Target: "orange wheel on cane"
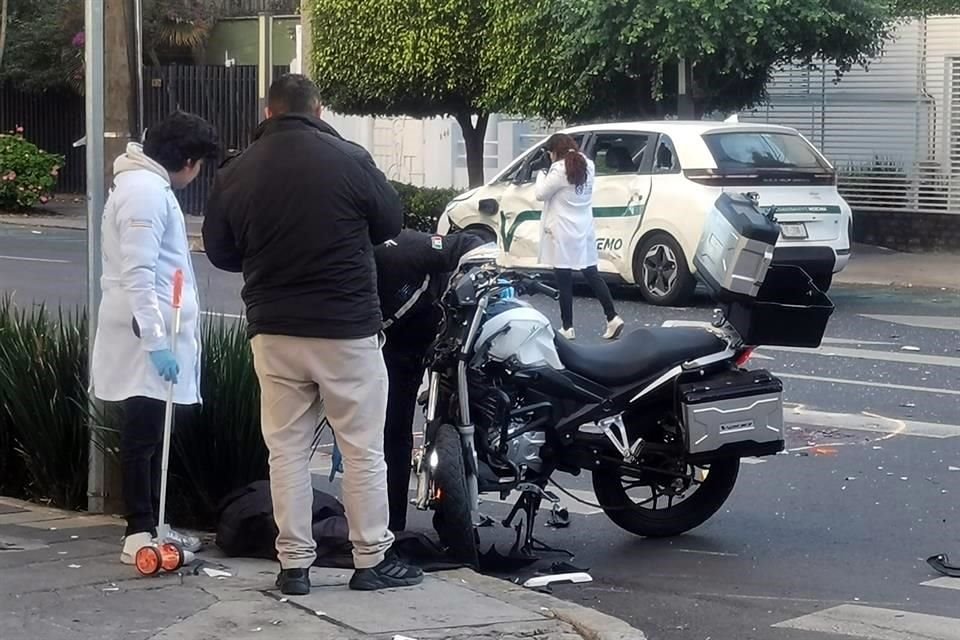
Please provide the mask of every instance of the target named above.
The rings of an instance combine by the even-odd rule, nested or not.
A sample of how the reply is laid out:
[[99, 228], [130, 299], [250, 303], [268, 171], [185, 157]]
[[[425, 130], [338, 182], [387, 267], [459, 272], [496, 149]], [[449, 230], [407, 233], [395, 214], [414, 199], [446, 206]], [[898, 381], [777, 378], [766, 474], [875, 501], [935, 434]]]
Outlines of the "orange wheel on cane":
[[171, 572], [176, 570], [182, 567], [184, 563], [184, 554], [181, 548], [175, 543], [166, 542], [160, 545], [159, 550], [161, 561], [161, 566], [164, 571]]
[[160, 549], [154, 545], [151, 545], [140, 548], [135, 555], [135, 566], [139, 573], [144, 576], [152, 576], [158, 574], [162, 567], [162, 558]]

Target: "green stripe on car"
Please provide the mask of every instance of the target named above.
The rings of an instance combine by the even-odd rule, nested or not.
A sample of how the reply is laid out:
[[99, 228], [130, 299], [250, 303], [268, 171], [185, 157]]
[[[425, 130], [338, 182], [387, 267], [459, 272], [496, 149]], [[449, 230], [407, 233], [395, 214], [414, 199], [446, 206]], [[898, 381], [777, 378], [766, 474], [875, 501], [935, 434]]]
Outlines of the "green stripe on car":
[[[527, 210], [517, 214], [507, 229], [505, 212], [500, 214], [501, 222], [500, 227], [504, 250], [509, 252], [517, 230], [520, 224], [527, 222], [537, 221], [541, 219], [542, 211], [536, 210]], [[637, 217], [643, 214], [645, 205], [639, 204], [631, 204], [627, 206], [599, 207], [593, 207], [593, 218], [618, 218]]]

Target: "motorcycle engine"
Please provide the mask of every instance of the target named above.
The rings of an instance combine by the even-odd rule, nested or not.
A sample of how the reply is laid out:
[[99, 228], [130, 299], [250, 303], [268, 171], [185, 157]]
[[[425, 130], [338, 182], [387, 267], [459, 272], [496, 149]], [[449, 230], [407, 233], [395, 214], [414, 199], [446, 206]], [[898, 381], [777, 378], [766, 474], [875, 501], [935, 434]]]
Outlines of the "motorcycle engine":
[[[525, 468], [535, 473], [540, 473], [543, 463], [540, 453], [541, 449], [546, 443], [546, 433], [542, 431], [533, 431], [525, 433], [513, 439], [511, 435], [522, 429], [526, 423], [518, 421], [513, 421], [508, 428], [508, 439], [505, 457], [521, 471]], [[493, 449], [498, 449], [500, 445], [500, 431], [495, 429], [490, 432], [490, 442]]]

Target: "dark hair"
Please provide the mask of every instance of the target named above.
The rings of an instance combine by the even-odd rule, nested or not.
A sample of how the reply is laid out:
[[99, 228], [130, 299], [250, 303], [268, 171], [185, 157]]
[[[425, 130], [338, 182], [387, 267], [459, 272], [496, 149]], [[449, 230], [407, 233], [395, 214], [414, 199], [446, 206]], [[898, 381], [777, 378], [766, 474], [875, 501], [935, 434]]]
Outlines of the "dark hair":
[[587, 165], [586, 160], [580, 152], [576, 141], [568, 134], [556, 133], [549, 138], [546, 144], [547, 150], [554, 154], [557, 159], [564, 162], [568, 182], [576, 187], [578, 193], [582, 192], [587, 180]]
[[268, 106], [273, 114], [280, 115], [289, 113], [302, 114], [313, 114], [320, 105], [320, 93], [318, 87], [306, 76], [299, 74], [286, 74], [281, 76], [271, 84], [268, 94]]
[[143, 146], [144, 153], [170, 172], [177, 172], [185, 168], [188, 162], [216, 157], [219, 150], [216, 131], [213, 126], [201, 117], [185, 112], [177, 111], [146, 130]]

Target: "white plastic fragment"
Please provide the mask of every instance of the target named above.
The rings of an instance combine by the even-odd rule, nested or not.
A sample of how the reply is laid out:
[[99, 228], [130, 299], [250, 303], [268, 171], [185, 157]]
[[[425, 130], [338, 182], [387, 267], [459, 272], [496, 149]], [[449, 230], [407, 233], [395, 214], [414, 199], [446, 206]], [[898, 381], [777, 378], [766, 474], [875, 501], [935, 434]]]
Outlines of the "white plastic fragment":
[[81, 568], [81, 565], [75, 564], [72, 564], [68, 565], [68, 568], [73, 569], [77, 569]]
[[960, 467], [952, 466], [948, 466], [948, 471], [953, 472], [960, 472]]
[[203, 571], [208, 577], [220, 579], [232, 577], [232, 575], [230, 572], [209, 568], [204, 568]]
[[79, 536], [77, 535], [71, 535], [70, 538], [71, 540], [75, 540], [79, 539]]
[[906, 345], [901, 348], [902, 351], [915, 352], [919, 352], [921, 348], [914, 346], [912, 346]]
[[417, 640], [417, 639], [402, 635], [397, 634], [399, 635], [394, 635], [391, 640]]

